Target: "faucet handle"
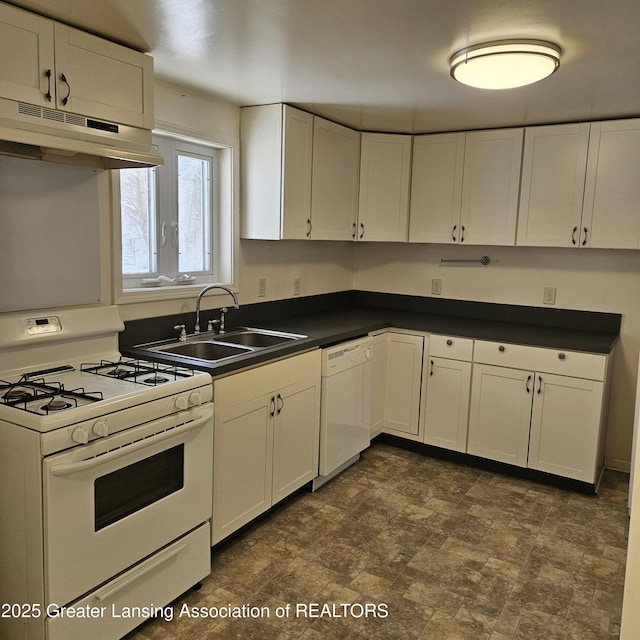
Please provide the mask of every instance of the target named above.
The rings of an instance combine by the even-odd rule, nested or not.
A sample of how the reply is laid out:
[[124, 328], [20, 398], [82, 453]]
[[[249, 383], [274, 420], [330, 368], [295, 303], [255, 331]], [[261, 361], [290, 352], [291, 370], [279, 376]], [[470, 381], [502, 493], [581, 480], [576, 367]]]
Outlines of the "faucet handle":
[[207, 331], [215, 331], [215, 325], [221, 324], [219, 319], [209, 319], [208, 322], [207, 327]]
[[181, 341], [185, 341], [187, 336], [186, 331], [186, 327], [184, 324], [174, 325], [174, 330], [175, 330], [180, 332], [179, 336], [179, 340]]

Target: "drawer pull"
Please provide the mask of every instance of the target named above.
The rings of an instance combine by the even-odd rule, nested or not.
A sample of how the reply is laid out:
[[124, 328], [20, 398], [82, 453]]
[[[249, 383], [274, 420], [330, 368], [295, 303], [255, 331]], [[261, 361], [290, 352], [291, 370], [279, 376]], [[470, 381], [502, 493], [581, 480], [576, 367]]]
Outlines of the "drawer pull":
[[498, 348], [499, 352], [501, 352], [501, 353], [505, 352], [505, 347], [504, 345], [500, 345]]
[[447, 347], [448, 346], [452, 346], [453, 345], [453, 341], [450, 339], [449, 338], [446, 342]]
[[559, 360], [563, 361], [567, 358], [566, 357], [565, 353], [560, 352], [558, 355]]

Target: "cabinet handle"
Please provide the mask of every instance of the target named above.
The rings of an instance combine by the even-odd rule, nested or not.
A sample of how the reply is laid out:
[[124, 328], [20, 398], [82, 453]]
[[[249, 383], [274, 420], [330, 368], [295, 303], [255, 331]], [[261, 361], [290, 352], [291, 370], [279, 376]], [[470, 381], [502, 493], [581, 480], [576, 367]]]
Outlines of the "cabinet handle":
[[558, 355], [559, 360], [563, 361], [567, 358], [566, 357], [565, 353], [560, 352]]
[[578, 229], [577, 225], [576, 227], [573, 228], [573, 229], [571, 237], [571, 241], [574, 246], [576, 245], [576, 242], [575, 235]]
[[451, 339], [447, 339], [446, 344], [447, 346], [451, 346], [453, 345], [453, 341]]
[[47, 79], [47, 91], [45, 95], [46, 100], [49, 102], [53, 101], [52, 100], [51, 89], [51, 76], [52, 74], [51, 69], [47, 69], [44, 74]]
[[428, 375], [433, 376], [434, 374], [434, 361], [432, 360], [430, 360], [430, 374]]
[[500, 345], [498, 348], [499, 352], [504, 353], [505, 351], [505, 347], [504, 345]]
[[365, 230], [364, 223], [360, 223], [361, 231], [359, 238], [360, 239], [362, 239], [364, 236]]
[[582, 246], [585, 246], [587, 243], [588, 228], [584, 226], [583, 230], [584, 234], [584, 238], [582, 242]]
[[452, 238], [453, 242], [455, 242], [457, 241], [456, 236], [457, 225], [454, 225], [453, 227], [452, 234]]
[[275, 396], [272, 396], [270, 400], [270, 409], [269, 413], [272, 418], [275, 416], [276, 409]]
[[537, 393], [540, 394], [542, 390], [542, 384], [543, 382], [541, 377], [540, 375], [538, 376], [539, 384], [538, 388]]
[[279, 416], [283, 409], [285, 404], [281, 394], [277, 394], [277, 398], [280, 404], [279, 405], [277, 409], [277, 416], [278, 414]]
[[529, 388], [529, 383], [531, 380], [532, 376], [530, 374], [527, 378], [525, 386], [526, 390], [527, 393], [531, 393], [531, 391]]
[[357, 231], [357, 226], [355, 222], [353, 223], [353, 227], [352, 238], [355, 239], [356, 239]]
[[307, 237], [310, 237], [312, 231], [312, 227], [311, 220], [309, 219], [307, 219], [308, 230], [307, 231]]
[[71, 90], [70, 85], [64, 73], [60, 73], [60, 79], [67, 87], [67, 92], [66, 96], [62, 98], [62, 105], [65, 106], [67, 105], [69, 97], [70, 97]]
[[461, 231], [460, 242], [463, 243], [465, 239], [464, 237], [465, 229], [465, 225], [461, 226]]

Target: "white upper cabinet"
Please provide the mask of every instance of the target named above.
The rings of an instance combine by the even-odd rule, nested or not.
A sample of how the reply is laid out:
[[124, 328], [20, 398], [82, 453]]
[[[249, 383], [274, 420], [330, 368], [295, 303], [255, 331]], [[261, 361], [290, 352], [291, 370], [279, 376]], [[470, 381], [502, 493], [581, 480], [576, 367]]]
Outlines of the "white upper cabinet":
[[451, 243], [457, 241], [460, 218], [464, 156], [464, 133], [415, 136], [413, 146], [413, 160], [411, 190], [411, 204], [409, 242]]
[[523, 134], [523, 128], [451, 134], [440, 134], [415, 137], [414, 147], [410, 233], [409, 241], [483, 245], [514, 245], [515, 239]]
[[466, 134], [461, 214], [460, 243], [478, 245], [514, 245], [517, 219], [523, 136], [523, 129], [479, 131]]
[[583, 241], [586, 247], [640, 249], [640, 119], [597, 122], [592, 123], [589, 149], [583, 211]]
[[582, 209], [590, 124], [577, 124], [557, 125], [527, 128], [525, 132], [517, 244], [524, 246], [549, 246], [564, 247], [577, 246], [584, 238], [582, 228]]
[[0, 54], [5, 61], [11, 60], [11, 64], [4, 64], [0, 74], [0, 96], [11, 99], [150, 130], [154, 126], [153, 104], [153, 58], [100, 38], [10, 6], [0, 3]]
[[358, 195], [360, 164], [360, 133], [349, 128], [314, 116], [311, 216], [311, 238], [323, 240], [353, 240], [358, 210]]
[[412, 137], [407, 135], [363, 133], [361, 144], [360, 184], [359, 197], [358, 222], [356, 233], [357, 240], [407, 242], [410, 174], [411, 170], [411, 153]]
[[241, 113], [241, 158], [242, 184], [242, 237], [257, 239], [304, 239], [309, 237], [311, 222], [311, 174], [313, 131], [313, 116], [286, 105], [276, 104], [263, 106], [242, 108]]
[[[4, 4], [0, 4], [0, 59], [4, 60], [0, 68], [0, 96], [19, 101], [42, 106], [55, 106], [55, 80], [52, 76], [49, 81], [46, 75], [47, 69], [52, 75], [54, 57], [53, 34], [53, 21]], [[48, 93], [52, 99], [46, 98]]]

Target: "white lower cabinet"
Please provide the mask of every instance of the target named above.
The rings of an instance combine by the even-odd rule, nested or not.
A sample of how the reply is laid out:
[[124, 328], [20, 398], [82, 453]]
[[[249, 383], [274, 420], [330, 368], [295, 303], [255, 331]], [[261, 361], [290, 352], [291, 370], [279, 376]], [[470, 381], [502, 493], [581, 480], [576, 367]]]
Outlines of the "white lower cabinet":
[[421, 403], [423, 354], [425, 347], [425, 336], [391, 331], [387, 334], [383, 421], [384, 432], [416, 440], [422, 440], [420, 432], [420, 407]]
[[214, 381], [215, 422], [214, 445], [212, 544], [216, 544], [282, 499], [317, 476], [318, 468], [320, 394], [320, 351], [318, 350], [262, 366]]
[[469, 422], [468, 453], [593, 484], [597, 483], [603, 466], [605, 435], [607, 380], [610, 356], [480, 341], [476, 341], [472, 381], [472, 391]]
[[467, 435], [471, 372], [472, 339], [432, 335], [429, 341], [429, 357], [425, 370], [428, 380], [426, 388], [426, 400], [424, 414], [424, 443], [464, 453], [467, 448]]

